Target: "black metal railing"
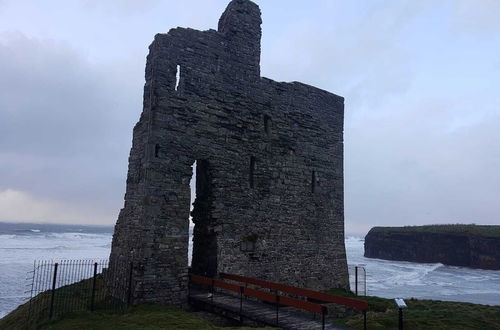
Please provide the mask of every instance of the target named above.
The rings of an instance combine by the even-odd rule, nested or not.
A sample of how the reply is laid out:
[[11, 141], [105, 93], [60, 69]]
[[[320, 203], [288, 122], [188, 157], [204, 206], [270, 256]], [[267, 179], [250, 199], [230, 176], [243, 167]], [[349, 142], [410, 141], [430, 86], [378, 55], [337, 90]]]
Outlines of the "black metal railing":
[[[105, 310], [118, 312], [125, 311], [128, 306], [132, 304], [134, 286], [133, 277], [134, 267], [138, 266], [131, 263], [123, 264], [115, 262], [112, 266], [107, 260], [98, 260], [80, 259], [82, 260], [36, 261], [31, 272], [30, 285], [29, 318], [35, 325], [48, 319], [58, 318], [67, 313], [71, 312]], [[367, 295], [365, 267], [358, 265], [349, 265], [349, 277], [351, 290], [357, 295]]]
[[[131, 302], [132, 275], [133, 264], [122, 265], [114, 263], [113, 268], [119, 267], [119, 269], [110, 269], [108, 260], [97, 260], [81, 259], [83, 260], [36, 261], [30, 278], [31, 283], [29, 307], [29, 318], [35, 325], [48, 319], [57, 318], [67, 313], [71, 312], [105, 310], [124, 311]], [[113, 277], [118, 273], [128, 275], [127, 281], [116, 281]], [[129, 299], [118, 299], [113, 297], [113, 292], [123, 292]]]
[[366, 273], [366, 268], [362, 265], [348, 265], [348, 269], [350, 286], [350, 290], [357, 296], [367, 296]]

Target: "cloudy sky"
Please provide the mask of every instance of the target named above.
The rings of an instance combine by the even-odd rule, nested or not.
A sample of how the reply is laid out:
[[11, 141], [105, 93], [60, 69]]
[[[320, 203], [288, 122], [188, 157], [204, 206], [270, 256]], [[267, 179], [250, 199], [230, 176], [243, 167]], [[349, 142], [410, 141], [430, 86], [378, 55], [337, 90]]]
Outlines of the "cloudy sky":
[[[280, 81], [301, 81], [345, 96], [345, 169], [346, 229], [348, 233], [365, 233], [371, 226], [440, 223], [500, 224], [500, 1], [496, 0], [318, 0], [312, 1], [257, 0], [263, 13], [262, 75]], [[114, 0], [34, 1], [0, 0], [0, 221], [113, 224], [122, 205], [132, 129], [141, 112], [145, 57], [154, 35], [178, 26], [202, 29], [216, 28], [218, 19], [228, 0], [136, 0]]]

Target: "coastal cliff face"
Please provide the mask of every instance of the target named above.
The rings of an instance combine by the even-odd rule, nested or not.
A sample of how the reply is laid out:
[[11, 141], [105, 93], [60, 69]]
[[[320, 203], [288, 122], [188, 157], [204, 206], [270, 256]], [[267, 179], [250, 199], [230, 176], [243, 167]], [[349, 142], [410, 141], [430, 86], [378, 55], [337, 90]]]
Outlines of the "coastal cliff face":
[[[365, 257], [392, 260], [426, 263], [442, 263], [448, 265], [487, 269], [500, 270], [500, 236], [478, 234], [476, 230], [454, 230], [453, 225], [450, 231], [447, 227], [429, 226], [419, 227], [373, 227], [365, 238]], [[477, 227], [500, 227], [500, 226], [473, 226]], [[489, 228], [484, 228], [487, 234]]]

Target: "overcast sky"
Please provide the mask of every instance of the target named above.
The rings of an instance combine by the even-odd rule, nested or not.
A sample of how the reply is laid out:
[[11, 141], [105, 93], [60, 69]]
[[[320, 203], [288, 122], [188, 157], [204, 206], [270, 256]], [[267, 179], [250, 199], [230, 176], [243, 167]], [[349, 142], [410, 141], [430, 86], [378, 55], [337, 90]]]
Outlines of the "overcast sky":
[[[300, 81], [345, 96], [345, 219], [347, 233], [364, 234], [373, 225], [410, 225], [436, 223], [500, 224], [500, 0], [316, 0], [312, 1], [258, 0], [263, 14], [262, 75], [278, 81]], [[0, 221], [114, 224], [123, 202], [128, 156], [131, 144], [132, 129], [142, 110], [145, 57], [154, 35], [178, 26], [204, 30], [217, 27], [218, 18], [229, 1], [223, 0], [142, 1], [126, 0], [34, 1], [0, 0]]]

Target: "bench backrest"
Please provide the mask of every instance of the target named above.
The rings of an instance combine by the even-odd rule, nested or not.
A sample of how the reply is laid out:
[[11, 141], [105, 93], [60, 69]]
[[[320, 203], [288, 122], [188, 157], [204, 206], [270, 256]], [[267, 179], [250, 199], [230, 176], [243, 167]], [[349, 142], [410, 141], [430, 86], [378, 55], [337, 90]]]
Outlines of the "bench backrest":
[[321, 301], [325, 303], [334, 303], [355, 308], [362, 311], [366, 311], [368, 308], [368, 303], [364, 301], [356, 299], [333, 295], [316, 291], [296, 287], [268, 281], [233, 274], [221, 273], [218, 275], [224, 279], [230, 280], [242, 283], [246, 283], [264, 288], [304, 297]]
[[245, 296], [254, 298], [271, 303], [278, 303], [278, 304], [296, 308], [318, 314], [327, 315], [328, 312], [326, 307], [319, 304], [285, 296], [280, 296], [276, 293], [265, 292], [260, 290], [230, 283], [214, 279], [192, 274], [190, 274], [190, 281], [194, 283], [210, 286], [216, 288], [220, 288], [229, 291], [239, 293]]

